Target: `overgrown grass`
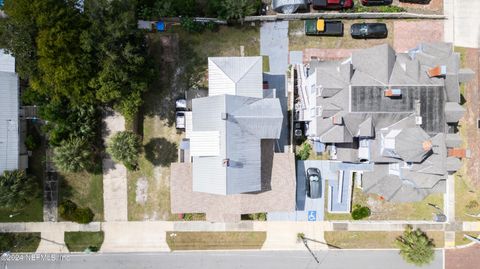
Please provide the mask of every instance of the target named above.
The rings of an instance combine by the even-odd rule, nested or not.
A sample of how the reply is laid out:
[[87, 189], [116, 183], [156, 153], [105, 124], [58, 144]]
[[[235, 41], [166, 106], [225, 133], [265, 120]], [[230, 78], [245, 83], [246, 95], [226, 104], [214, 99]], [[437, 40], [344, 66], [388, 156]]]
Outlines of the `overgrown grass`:
[[[360, 232], [350, 231], [327, 231], [323, 234], [327, 243], [333, 246], [344, 249], [371, 248], [375, 249], [390, 248], [397, 248], [395, 242], [397, 237], [404, 233], [399, 231], [391, 232], [374, 232], [364, 231]], [[440, 248], [444, 246], [444, 233], [435, 231], [436, 232], [426, 232], [429, 238], [433, 239], [435, 246]]]
[[0, 233], [0, 253], [9, 251], [12, 252], [35, 252], [37, 249], [41, 239], [40, 237], [40, 233]]
[[167, 237], [167, 243], [172, 251], [179, 250], [207, 250], [230, 249], [260, 249], [262, 246], [266, 238], [266, 232], [167, 232], [166, 239]]
[[102, 231], [100, 232], [65, 232], [65, 243], [70, 252], [84, 252], [87, 248], [99, 250], [101, 247], [104, 240], [104, 232]]
[[87, 207], [91, 209], [95, 215], [94, 217], [94, 221], [103, 221], [103, 178], [102, 174], [93, 174], [85, 172], [81, 172], [79, 173], [59, 173], [59, 202], [68, 199], [76, 203], [80, 207]]

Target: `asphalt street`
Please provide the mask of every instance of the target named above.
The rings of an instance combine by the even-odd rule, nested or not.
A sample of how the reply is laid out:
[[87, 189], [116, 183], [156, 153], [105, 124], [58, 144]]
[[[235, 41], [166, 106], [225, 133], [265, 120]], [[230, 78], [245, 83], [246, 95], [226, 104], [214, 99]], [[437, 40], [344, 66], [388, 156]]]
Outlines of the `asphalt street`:
[[[319, 261], [317, 264], [307, 251], [288, 251], [276, 252], [254, 251], [210, 252], [188, 252], [129, 254], [74, 254], [61, 256], [25, 257], [21, 258], [13, 256], [9, 257], [17, 261], [10, 260], [5, 267], [5, 260], [2, 260], [0, 268], [17, 269], [46, 269], [53, 268], [58, 269], [62, 268], [69, 269], [121, 269], [130, 268], [134, 269], [151, 268], [165, 268], [174, 269], [179, 268], [202, 269], [231, 268], [266, 269], [270, 268], [281, 269], [325, 268], [332, 269], [354, 268], [365, 269], [417, 269], [419, 268], [405, 263], [399, 255], [397, 250], [331, 250], [327, 251], [316, 251], [315, 253]], [[443, 251], [436, 251], [435, 260], [428, 266], [421, 267], [423, 269], [442, 269]]]

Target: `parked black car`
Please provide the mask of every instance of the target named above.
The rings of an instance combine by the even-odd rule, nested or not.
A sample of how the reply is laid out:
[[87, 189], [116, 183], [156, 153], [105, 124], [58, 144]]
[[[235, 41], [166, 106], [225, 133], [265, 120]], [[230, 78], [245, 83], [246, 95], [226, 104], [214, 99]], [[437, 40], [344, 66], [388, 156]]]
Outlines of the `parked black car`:
[[359, 39], [386, 38], [388, 35], [388, 30], [386, 24], [382, 23], [356, 23], [351, 26], [351, 34], [352, 38]]
[[306, 174], [307, 178], [306, 181], [306, 188], [307, 196], [310, 198], [314, 199], [321, 198], [322, 196], [321, 176], [320, 171], [318, 168], [308, 168]]
[[411, 3], [422, 4], [429, 4], [431, 0], [398, 0], [401, 2]]
[[362, 4], [362, 5], [366, 6], [381, 5], [391, 5], [393, 0], [361, 0]]

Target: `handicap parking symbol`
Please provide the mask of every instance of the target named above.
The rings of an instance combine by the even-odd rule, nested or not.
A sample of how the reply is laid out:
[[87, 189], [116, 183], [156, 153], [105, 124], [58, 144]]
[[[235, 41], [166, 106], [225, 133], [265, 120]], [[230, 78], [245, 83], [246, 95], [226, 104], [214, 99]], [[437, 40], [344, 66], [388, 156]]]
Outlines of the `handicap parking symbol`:
[[308, 221], [316, 221], [316, 211], [308, 211]]

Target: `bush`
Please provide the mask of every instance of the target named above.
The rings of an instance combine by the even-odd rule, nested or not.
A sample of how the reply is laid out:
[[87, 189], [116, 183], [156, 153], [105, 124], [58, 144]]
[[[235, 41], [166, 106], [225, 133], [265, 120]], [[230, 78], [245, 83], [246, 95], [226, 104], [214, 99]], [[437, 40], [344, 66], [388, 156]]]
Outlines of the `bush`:
[[205, 25], [201, 23], [194, 21], [194, 19], [189, 17], [183, 17], [181, 20], [181, 24], [182, 28], [189, 32], [193, 33], [194, 32], [201, 32], [205, 29]]
[[108, 146], [107, 151], [112, 157], [115, 161], [123, 163], [129, 170], [135, 170], [138, 162], [138, 154], [140, 153], [141, 141], [139, 136], [132, 132], [128, 131], [122, 131], [124, 132], [119, 132], [113, 136]]
[[475, 200], [471, 200], [471, 202], [470, 200], [466, 206], [466, 208], [471, 210], [473, 209], [477, 209], [479, 207], [479, 203]]
[[301, 146], [301, 148], [298, 153], [297, 156], [298, 159], [303, 160], [307, 160], [309, 158], [310, 154], [310, 153], [312, 149], [309, 143], [308, 142], [304, 142]]
[[354, 220], [359, 220], [370, 216], [371, 212], [369, 208], [365, 206], [361, 206], [357, 204], [357, 205], [354, 206], [354, 210], [352, 211], [351, 215]]
[[65, 200], [60, 203], [58, 210], [59, 213], [62, 218], [68, 221], [73, 221], [78, 223], [85, 224], [90, 223], [92, 220], [93, 222], [94, 214], [90, 208], [79, 208], [75, 203], [70, 200]]
[[26, 148], [30, 151], [33, 151], [39, 148], [41, 144], [41, 138], [39, 134], [35, 131], [35, 132], [28, 134], [25, 140], [25, 144]]
[[94, 214], [90, 208], [77, 208], [74, 213], [73, 217], [75, 222], [83, 224], [85, 224], [89, 223], [93, 220]]
[[361, 5], [356, 5], [351, 9], [342, 10], [341, 12], [350, 13], [363, 13], [367, 12], [384, 13], [399, 13], [408, 11], [405, 8], [397, 6], [371, 6], [369, 7]]

